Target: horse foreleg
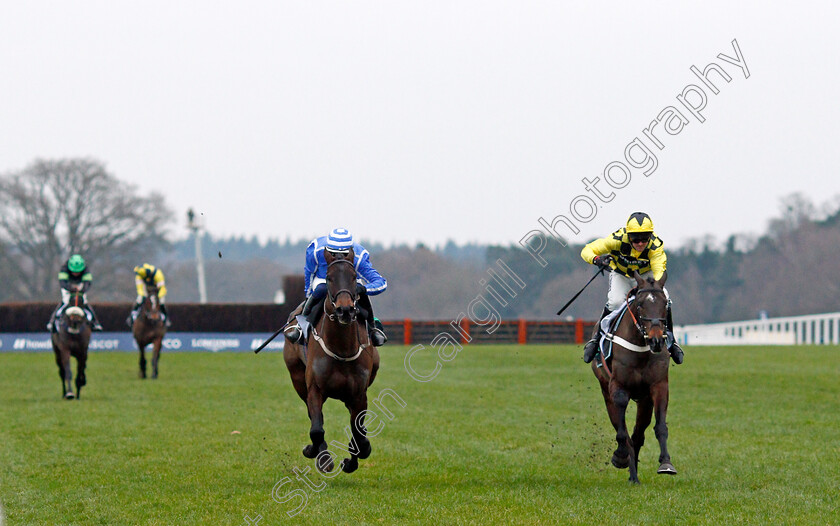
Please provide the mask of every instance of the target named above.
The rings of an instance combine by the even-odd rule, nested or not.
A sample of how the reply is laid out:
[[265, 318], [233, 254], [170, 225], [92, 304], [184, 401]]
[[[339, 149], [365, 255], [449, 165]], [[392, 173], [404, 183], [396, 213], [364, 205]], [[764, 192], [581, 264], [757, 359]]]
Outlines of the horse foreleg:
[[652, 399], [648, 397], [637, 402], [637, 408], [636, 421], [633, 433], [631, 437], [631, 441], [634, 449], [635, 463], [638, 469], [638, 464], [640, 451], [645, 442], [645, 431], [650, 424], [653, 412], [653, 404]]
[[629, 467], [630, 471], [630, 482], [638, 483], [633, 447], [630, 438], [626, 425], [625, 417], [626, 411], [630, 398], [628, 392], [611, 382], [609, 391], [609, 395], [613, 405], [613, 411], [608, 406], [608, 412], [612, 423], [616, 431], [616, 441], [618, 446], [612, 457], [612, 464], [616, 467], [621, 469]]
[[145, 346], [141, 346], [138, 341], [139, 355], [139, 377], [143, 379], [147, 377], [146, 369]]
[[667, 448], [668, 430], [666, 421], [666, 417], [669, 398], [669, 392], [667, 378], [665, 381], [655, 384], [651, 389], [656, 422], [654, 428], [655, 435], [660, 445], [660, 455], [659, 459], [660, 465], [657, 471], [658, 474], [669, 474], [674, 475], [677, 473], [671, 461]]
[[350, 427], [352, 435], [352, 439], [348, 447], [351, 457], [343, 460], [341, 466], [344, 472], [351, 473], [355, 471], [358, 467], [358, 458], [365, 459], [369, 457], [372, 451], [369, 439], [366, 436], [366, 429], [364, 425], [364, 413], [367, 409], [367, 398], [365, 392], [362, 396], [345, 404], [350, 412]]
[[[307, 397], [307, 406], [311, 422], [310, 433], [311, 444], [307, 445], [303, 450], [303, 455], [308, 458], [316, 458], [323, 452], [327, 450], [327, 445], [324, 439], [325, 433], [323, 425], [323, 410], [324, 397], [319, 387], [315, 385], [311, 385], [308, 390]], [[319, 470], [323, 472], [331, 472], [333, 469], [333, 461], [327, 454], [327, 460], [316, 463]]]
[[153, 343], [152, 369], [152, 379], [158, 379], [158, 366], [159, 360], [162, 344], [162, 338], [157, 338]]

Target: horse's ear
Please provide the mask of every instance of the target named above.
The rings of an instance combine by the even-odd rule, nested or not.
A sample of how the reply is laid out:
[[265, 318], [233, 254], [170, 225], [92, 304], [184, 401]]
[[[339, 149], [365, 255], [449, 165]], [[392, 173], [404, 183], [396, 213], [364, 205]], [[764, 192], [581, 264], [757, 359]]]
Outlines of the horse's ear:
[[665, 283], [667, 279], [667, 271], [664, 271], [662, 276], [656, 283], [660, 286], [658, 287], [664, 288]]
[[644, 288], [645, 286], [645, 282], [644, 280], [638, 272], [638, 271], [634, 270], [633, 273], [633, 277], [636, 281], [638, 286], [638, 288]]
[[325, 262], [328, 264], [335, 260], [335, 255], [331, 252], [328, 250], [324, 250], [324, 254]]

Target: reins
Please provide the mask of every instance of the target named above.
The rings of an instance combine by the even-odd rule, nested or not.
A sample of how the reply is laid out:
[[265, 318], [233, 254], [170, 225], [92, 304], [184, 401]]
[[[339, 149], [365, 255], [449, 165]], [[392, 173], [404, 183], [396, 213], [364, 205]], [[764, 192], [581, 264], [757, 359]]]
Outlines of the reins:
[[[362, 343], [362, 339], [360, 329], [360, 325], [354, 313], [351, 322], [356, 324], [356, 339], [360, 344], [358, 350], [353, 356], [347, 357], [338, 355], [330, 350], [323, 339], [318, 333], [315, 326], [312, 327], [312, 336], [316, 340], [327, 355], [336, 360], [344, 362], [349, 362], [358, 359], [365, 348], [370, 346], [370, 343]], [[327, 296], [333, 308], [336, 309], [336, 299], [343, 293], [348, 294], [352, 300], [354, 309], [357, 309], [357, 300], [355, 290], [340, 289], [334, 295], [327, 286]], [[322, 332], [327, 319], [332, 323], [336, 322], [337, 317], [334, 310], [332, 313], [327, 310], [327, 303], [325, 300], [324, 305], [324, 317], [320, 323]], [[351, 265], [355, 275], [355, 266], [353, 262], [347, 259], [337, 259], [328, 264], [328, 272], [330, 267], [339, 263], [345, 263]]]
[[[340, 356], [329, 350], [329, 349], [323, 339], [318, 333], [315, 326], [312, 327], [312, 337], [318, 342], [325, 353], [333, 359], [344, 362], [349, 362], [358, 359], [365, 348], [370, 346], [370, 343], [361, 343], [362, 341], [360, 333], [359, 323], [355, 321], [356, 325], [356, 337], [360, 344], [358, 350], [353, 356], [349, 357]], [[323, 326], [326, 322], [326, 318], [322, 319], [320, 324], [323, 332]]]

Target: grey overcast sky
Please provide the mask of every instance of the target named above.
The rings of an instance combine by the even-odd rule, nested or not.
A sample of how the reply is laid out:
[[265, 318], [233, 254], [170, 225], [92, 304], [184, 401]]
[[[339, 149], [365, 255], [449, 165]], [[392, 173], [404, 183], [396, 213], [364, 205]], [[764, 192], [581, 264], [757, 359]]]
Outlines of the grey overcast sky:
[[[184, 213], [192, 205], [213, 234], [308, 239], [342, 224], [364, 239], [437, 245], [446, 241], [516, 243], [532, 230], [577, 206], [579, 235], [558, 226], [558, 231], [575, 242], [610, 233], [634, 210], [648, 210], [667, 244], [706, 234], [761, 233], [779, 209], [779, 197], [800, 191], [819, 204], [840, 193], [837, 152], [840, 135], [840, 44], [838, 3], [698, 2], [549, 2], [509, 1], [401, 2], [7, 1], [0, 8], [0, 173], [22, 169], [36, 158], [91, 157], [103, 161], [114, 175], [137, 185], [142, 193], [161, 190], [178, 214], [177, 237], [185, 236]], [[625, 147], [636, 138], [656, 155], [658, 165], [648, 177], [625, 159]], [[703, 89], [707, 99], [702, 124], [676, 97], [691, 83]], [[716, 95], [689, 70], [715, 61], [732, 79], [728, 83], [713, 71], [708, 78], [720, 91]], [[749, 73], [717, 56], [736, 58], [735, 38]], [[616, 188], [604, 181], [604, 169], [615, 160], [629, 168], [629, 181], [618, 163], [609, 171]], [[660, 151], [643, 132], [657, 116], [662, 120], [650, 133], [662, 143]], [[581, 179], [597, 177], [594, 191], [587, 192]], [[688, 93], [686, 102], [700, 106], [700, 94]], [[641, 147], [630, 154], [644, 161]], [[688, 118], [684, 124], [669, 105]]]

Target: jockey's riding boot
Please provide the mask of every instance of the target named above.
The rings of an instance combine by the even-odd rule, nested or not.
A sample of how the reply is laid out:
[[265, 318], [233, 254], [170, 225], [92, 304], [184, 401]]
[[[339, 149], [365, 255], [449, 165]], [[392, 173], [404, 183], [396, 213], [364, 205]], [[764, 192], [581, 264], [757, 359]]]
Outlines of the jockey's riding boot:
[[[302, 308], [301, 315], [305, 317], [311, 326], [314, 323], [318, 313], [318, 310], [314, 308], [318, 303], [319, 299], [315, 297], [315, 294], [311, 294], [305, 301]], [[298, 344], [304, 343], [304, 335], [299, 323], [295, 323], [289, 326], [283, 333], [290, 342]]]
[[92, 307], [88, 304], [89, 305], [85, 305], [85, 309], [89, 312], [91, 316], [91, 321], [93, 331], [102, 331], [103, 329], [97, 317], [95, 312]]
[[605, 307], [599, 319], [596, 323], [592, 333], [591, 339], [585, 344], [583, 358], [585, 363], [590, 363], [598, 353], [601, 333], [601, 320], [608, 315], [611, 311]]
[[373, 324], [371, 330], [369, 331], [369, 335], [371, 342], [375, 347], [379, 347], [383, 345], [388, 341], [387, 335], [385, 334], [384, 329], [382, 324], [378, 318], [374, 318]]
[[284, 332], [285, 337], [291, 342], [297, 344], [302, 343], [303, 337], [302, 331], [297, 323], [288, 327]]
[[383, 326], [379, 319], [374, 316], [372, 306], [369, 295], [363, 290], [359, 290], [358, 302], [359, 306], [366, 312], [367, 316], [366, 322], [367, 322], [369, 338], [373, 346], [379, 347], [388, 341], [387, 335], [385, 334]]
[[126, 320], [126, 324], [131, 328], [138, 315], [143, 303], [142, 299], [141, 301], [136, 301], [129, 315]]
[[55, 309], [51, 315], [46, 327], [49, 332], [53, 331], [55, 327], [55, 322], [57, 313], [60, 307], [60, 306]]
[[675, 364], [682, 364], [684, 360], [684, 352], [677, 342], [673, 332], [673, 323], [670, 302], [667, 309], [667, 330], [666, 332], [669, 352]]
[[[313, 293], [307, 301], [307, 305], [304, 307], [305, 317], [311, 326], [315, 325], [319, 319], [324, 309], [324, 304], [327, 296], [311, 299], [315, 296]], [[307, 307], [309, 310], [307, 313]]]
[[171, 327], [171, 323], [170, 318], [167, 311], [166, 306], [164, 303], [160, 303], [160, 308], [161, 312], [164, 316], [164, 321], [167, 328]]
[[309, 295], [304, 302], [302, 311], [302, 315], [306, 318], [310, 314], [314, 305], [316, 301], [313, 293]]
[[57, 331], [58, 328], [57, 323], [60, 317], [63, 312], [63, 309], [67, 306], [62, 303], [55, 309], [47, 325], [47, 327], [50, 332]]

